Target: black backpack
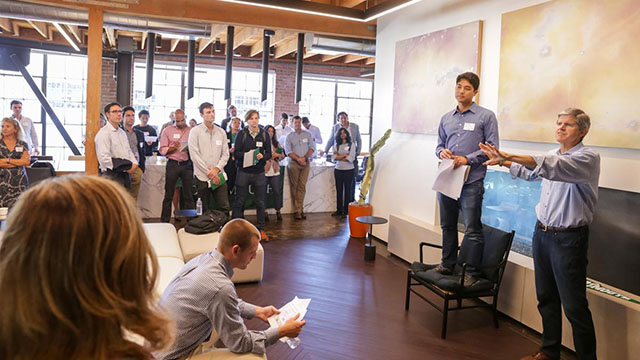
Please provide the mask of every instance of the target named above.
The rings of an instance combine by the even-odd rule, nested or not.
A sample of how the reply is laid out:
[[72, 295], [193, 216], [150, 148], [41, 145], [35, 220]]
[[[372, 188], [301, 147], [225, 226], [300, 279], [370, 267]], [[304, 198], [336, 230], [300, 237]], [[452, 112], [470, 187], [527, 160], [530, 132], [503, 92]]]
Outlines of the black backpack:
[[228, 215], [222, 211], [214, 210], [209, 210], [203, 214], [190, 220], [185, 227], [185, 231], [192, 234], [206, 234], [215, 232], [220, 230], [225, 225], [228, 220]]

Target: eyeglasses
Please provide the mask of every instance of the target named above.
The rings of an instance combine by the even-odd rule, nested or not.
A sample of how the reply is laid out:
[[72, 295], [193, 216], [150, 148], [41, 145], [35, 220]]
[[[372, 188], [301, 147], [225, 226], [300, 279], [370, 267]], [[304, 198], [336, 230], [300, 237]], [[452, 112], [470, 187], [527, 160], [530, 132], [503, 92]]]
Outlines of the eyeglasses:
[[118, 110], [110, 110], [109, 113], [119, 113], [123, 110], [120, 109], [116, 109]]

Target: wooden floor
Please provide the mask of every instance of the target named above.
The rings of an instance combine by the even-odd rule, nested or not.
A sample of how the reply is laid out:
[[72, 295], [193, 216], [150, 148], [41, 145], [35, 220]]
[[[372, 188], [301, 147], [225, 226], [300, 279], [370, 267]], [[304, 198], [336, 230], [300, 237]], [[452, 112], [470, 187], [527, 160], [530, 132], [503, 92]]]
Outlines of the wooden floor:
[[[364, 262], [363, 240], [349, 239], [347, 222], [324, 214], [309, 214], [306, 221], [294, 221], [291, 216], [285, 216], [284, 222], [269, 221], [266, 230], [272, 241], [264, 244], [265, 252], [264, 277], [262, 283], [238, 285], [237, 293], [246, 301], [259, 305], [282, 306], [295, 296], [312, 299], [306, 316], [307, 324], [300, 335], [301, 345], [293, 351], [282, 342], [269, 347], [267, 353], [269, 359], [403, 359], [515, 359], [532, 354], [537, 350], [539, 340], [537, 335], [514, 321], [502, 316], [499, 330], [493, 327], [490, 313], [483, 308], [454, 312], [449, 315], [448, 338], [444, 340], [440, 339], [441, 314], [421, 299], [412, 294], [410, 310], [406, 313], [404, 306], [407, 264], [387, 253], [384, 245], [378, 247], [378, 253], [375, 262]], [[265, 324], [255, 319], [248, 322], [249, 329], [265, 329]], [[563, 354], [563, 358], [572, 359], [571, 355]]]

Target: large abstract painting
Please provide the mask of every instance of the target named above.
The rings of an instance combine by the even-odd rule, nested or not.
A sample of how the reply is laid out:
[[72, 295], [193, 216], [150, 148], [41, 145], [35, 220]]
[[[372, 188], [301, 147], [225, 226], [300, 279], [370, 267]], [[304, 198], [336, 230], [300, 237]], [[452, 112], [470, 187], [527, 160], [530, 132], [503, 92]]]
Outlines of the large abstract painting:
[[498, 115], [501, 139], [506, 139], [541, 142], [554, 142], [555, 120], [558, 112], [567, 107], [579, 107], [590, 115], [592, 122], [591, 130], [584, 141], [589, 145], [624, 148], [640, 148], [640, 112], [635, 107], [639, 97], [640, 79], [640, 47], [637, 42], [640, 31], [640, 7], [637, 0], [602, 1], [598, 0], [557, 0], [503, 14], [502, 21]]
[[458, 74], [468, 71], [479, 72], [482, 26], [481, 20], [471, 23], [450, 28], [400, 41], [396, 43], [392, 129], [398, 132], [426, 134], [436, 134], [439, 121], [443, 114], [454, 109], [456, 102], [454, 95], [455, 81]]

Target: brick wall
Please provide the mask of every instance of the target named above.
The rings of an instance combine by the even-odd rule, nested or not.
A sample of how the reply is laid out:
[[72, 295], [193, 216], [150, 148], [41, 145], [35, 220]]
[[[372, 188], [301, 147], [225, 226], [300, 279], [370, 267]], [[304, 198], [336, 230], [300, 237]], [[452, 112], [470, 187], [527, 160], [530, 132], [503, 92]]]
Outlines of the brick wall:
[[116, 90], [116, 83], [114, 75], [115, 73], [115, 66], [116, 62], [115, 59], [104, 59], [104, 57], [102, 61], [101, 78], [101, 111], [108, 103], [115, 102], [117, 97]]
[[[298, 114], [299, 106], [294, 102], [295, 88], [295, 81], [296, 65], [294, 61], [279, 60], [270, 62], [269, 69], [275, 71], [276, 75], [274, 112], [274, 117], [273, 121], [279, 121], [280, 114], [284, 112], [288, 114]], [[346, 66], [323, 64], [304, 64], [303, 70], [305, 74], [310, 74], [340, 77], [348, 77], [359, 78], [360, 72], [360, 67], [354, 66]], [[261, 69], [261, 61], [257, 60], [233, 59], [233, 68], [242, 68]], [[198, 65], [211, 65], [224, 66], [224, 58], [196, 58], [196, 69]], [[157, 55], [155, 61], [166, 61], [186, 64], [186, 57], [172, 57]], [[103, 60], [103, 100], [105, 97], [105, 86], [113, 86], [113, 99], [115, 99], [115, 81], [109, 82], [105, 82], [105, 78], [104, 69], [105, 65]], [[136, 59], [144, 59], [144, 56], [133, 57]]]

